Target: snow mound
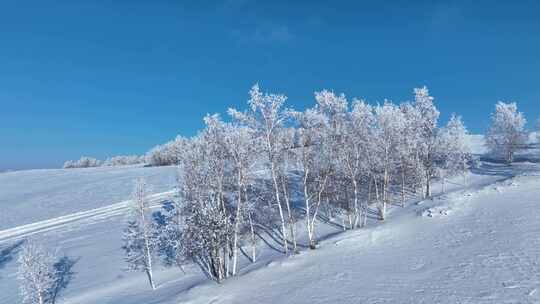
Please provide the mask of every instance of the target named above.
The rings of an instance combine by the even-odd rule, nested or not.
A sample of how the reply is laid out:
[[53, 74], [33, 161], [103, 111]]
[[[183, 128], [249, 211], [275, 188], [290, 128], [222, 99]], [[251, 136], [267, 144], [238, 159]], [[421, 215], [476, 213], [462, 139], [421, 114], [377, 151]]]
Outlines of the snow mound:
[[425, 209], [421, 212], [421, 216], [424, 217], [432, 217], [430, 218], [438, 217], [442, 217], [450, 215], [452, 213], [452, 209], [450, 207], [442, 206], [436, 206], [438, 207], [434, 207]]

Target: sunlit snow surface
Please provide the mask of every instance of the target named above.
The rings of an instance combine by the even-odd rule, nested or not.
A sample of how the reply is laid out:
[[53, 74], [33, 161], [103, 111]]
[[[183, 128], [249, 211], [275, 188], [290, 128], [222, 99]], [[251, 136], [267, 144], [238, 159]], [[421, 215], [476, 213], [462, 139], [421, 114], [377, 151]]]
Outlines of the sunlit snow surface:
[[[458, 177], [447, 183], [445, 194], [440, 193], [440, 185], [435, 187], [436, 199], [420, 202], [412, 201], [404, 208], [392, 206], [387, 221], [370, 220], [366, 229], [341, 233], [335, 228], [320, 223], [320, 238], [324, 239], [316, 251], [303, 250], [298, 256], [284, 257], [261, 242], [259, 261], [249, 265], [244, 257], [242, 274], [219, 285], [206, 281], [196, 268], [188, 266], [187, 275], [175, 269], [157, 271], [158, 290], [151, 292], [143, 274], [125, 272], [121, 248], [121, 234], [125, 221], [125, 202], [131, 190], [131, 179], [141, 175], [147, 176], [159, 193], [173, 188], [175, 175], [175, 168], [131, 168], [99, 169], [87, 175], [86, 169], [66, 170], [39, 170], [0, 174], [0, 202], [2, 209], [0, 224], [0, 303], [20, 303], [15, 277], [17, 249], [5, 250], [27, 234], [37, 236], [49, 246], [60, 248], [69, 255], [79, 259], [74, 268], [76, 274], [59, 303], [116, 303], [120, 304], [163, 303], [540, 303], [540, 166], [532, 162], [521, 162], [510, 167], [500, 164], [484, 162], [464, 178]], [[472, 137], [475, 154], [483, 154], [482, 137]], [[164, 193], [153, 198], [157, 201], [172, 194]]]
[[19, 171], [0, 173], [0, 230], [73, 213], [105, 206], [128, 199], [133, 187], [133, 180], [140, 177], [145, 178], [154, 193], [170, 190], [175, 185], [176, 167], [149, 167], [131, 166], [129, 167], [107, 167], [76, 169], [40, 170]]

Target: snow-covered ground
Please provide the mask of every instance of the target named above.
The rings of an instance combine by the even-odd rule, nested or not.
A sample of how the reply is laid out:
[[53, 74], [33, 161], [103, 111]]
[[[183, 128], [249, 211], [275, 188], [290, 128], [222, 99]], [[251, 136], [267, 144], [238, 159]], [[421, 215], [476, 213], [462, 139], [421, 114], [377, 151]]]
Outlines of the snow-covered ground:
[[[126, 272], [121, 249], [121, 232], [124, 226], [125, 202], [132, 187], [131, 179], [142, 174], [154, 180], [155, 192], [169, 191], [174, 183], [174, 168], [141, 168], [93, 169], [101, 178], [88, 176], [82, 169], [66, 170], [28, 171], [0, 174], [0, 203], [11, 214], [0, 216], [0, 303], [20, 303], [15, 277], [17, 244], [22, 237], [32, 234], [76, 259], [74, 279], [70, 283], [60, 303], [117, 303], [121, 304], [160, 303], [540, 303], [540, 165], [529, 162], [521, 162], [509, 167], [502, 164], [482, 162], [480, 167], [472, 170], [465, 178], [455, 178], [447, 183], [445, 195], [441, 193], [432, 200], [410, 203], [405, 208], [392, 207], [386, 222], [371, 220], [366, 228], [355, 231], [341, 232], [333, 227], [319, 223], [322, 241], [318, 250], [304, 250], [294, 257], [285, 257], [264, 244], [257, 263], [248, 265], [245, 260], [242, 274], [219, 285], [208, 281], [194, 267], [186, 269], [186, 275], [175, 269], [159, 269], [156, 275], [158, 290], [151, 292], [143, 274]], [[476, 154], [484, 153], [481, 136], [471, 139]], [[171, 194], [163, 193], [155, 196], [156, 201]], [[14, 181], [9, 178], [10, 173], [18, 178]], [[106, 184], [117, 181], [116, 187]], [[50, 197], [63, 198], [44, 201]], [[440, 184], [433, 192], [440, 192]]]
[[199, 303], [536, 303], [540, 302], [540, 208], [538, 200], [540, 185], [539, 176], [525, 176], [463, 192], [459, 191], [428, 203], [444, 213], [433, 217], [416, 216], [425, 206], [412, 205], [408, 208], [410, 212], [397, 212], [387, 223], [364, 230], [345, 233], [325, 241], [317, 251], [305, 252], [298, 256], [273, 262], [262, 270], [250, 273], [219, 287], [208, 284], [194, 288], [182, 296], [180, 302]]
[[110, 205], [127, 199], [133, 188], [133, 180], [139, 177], [143, 177], [151, 187], [153, 194], [170, 190], [174, 187], [176, 178], [176, 167], [151, 167], [127, 166], [125, 167], [106, 167], [75, 169], [46, 169], [8, 172], [0, 173], [0, 230], [83, 211]]

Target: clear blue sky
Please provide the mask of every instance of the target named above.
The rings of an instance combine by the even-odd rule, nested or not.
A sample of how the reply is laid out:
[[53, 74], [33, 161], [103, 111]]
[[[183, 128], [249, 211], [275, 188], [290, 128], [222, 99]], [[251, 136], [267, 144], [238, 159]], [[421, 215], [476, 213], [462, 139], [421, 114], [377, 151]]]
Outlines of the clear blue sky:
[[473, 133], [483, 133], [489, 121], [489, 114], [497, 100], [515, 100], [531, 122], [540, 114], [540, 7], [536, 1], [468, 1], [300, 1], [225, 1], [7, 1], [0, 3], [0, 169], [60, 167], [64, 160], [86, 155], [102, 158], [119, 154], [142, 154], [154, 145], [169, 140], [177, 134], [192, 135], [202, 126], [202, 117], [208, 112], [224, 112], [229, 106], [244, 107], [250, 86], [257, 81], [264, 90], [284, 93], [289, 96], [289, 106], [301, 109], [313, 104], [313, 91], [325, 88], [377, 102], [387, 98], [398, 102], [411, 99], [413, 87], [427, 84], [446, 120], [451, 112], [460, 113]]

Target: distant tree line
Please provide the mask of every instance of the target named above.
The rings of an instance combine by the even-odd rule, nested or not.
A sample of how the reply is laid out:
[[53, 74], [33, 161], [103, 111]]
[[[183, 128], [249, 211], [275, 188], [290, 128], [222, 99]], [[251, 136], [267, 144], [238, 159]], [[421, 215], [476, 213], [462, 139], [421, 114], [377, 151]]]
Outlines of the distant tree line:
[[69, 160], [64, 163], [63, 167], [64, 169], [77, 168], [106, 167], [111, 166], [122, 166], [129, 165], [142, 164], [146, 163], [145, 156], [129, 155], [121, 156], [116, 156], [105, 159], [107, 160], [102, 161], [95, 158], [84, 156], [77, 160]]
[[[517, 110], [517, 104], [513, 102], [501, 102], [496, 103], [495, 110], [491, 116], [491, 123], [486, 135], [486, 144], [494, 157], [499, 157], [508, 163], [512, 163], [515, 152], [525, 146], [527, 141], [527, 133], [525, 129], [526, 120], [523, 114]], [[69, 160], [64, 163], [63, 168], [84, 168], [106, 166], [119, 166], [139, 164], [144, 164], [150, 166], [159, 166], [180, 165], [180, 157], [188, 139], [178, 135], [174, 140], [155, 146], [142, 156], [130, 155], [110, 157], [103, 161], [90, 157], [83, 156], [78, 160]], [[410, 104], [395, 105], [386, 100], [382, 105], [370, 106], [370, 110], [379, 112], [378, 117], [382, 118], [386, 115], [392, 115], [392, 111], [399, 110], [401, 116], [416, 114], [407, 113]], [[301, 124], [306, 122], [309, 117], [314, 118], [314, 112], [310, 110], [301, 115], [289, 113], [291, 118], [295, 118], [299, 124], [301, 133]], [[451, 124], [463, 124], [460, 117], [452, 117]], [[536, 131], [540, 131], [540, 117], [534, 126]], [[430, 126], [426, 125], [420, 132], [430, 132]], [[327, 91], [317, 93], [319, 98], [323, 98], [321, 94], [334, 94]], [[353, 100], [353, 107], [362, 107], [357, 100]], [[536, 140], [540, 142], [540, 136], [536, 135]], [[438, 119], [438, 111], [436, 117], [426, 119]], [[422, 115], [435, 115], [426, 112]], [[334, 98], [344, 98], [342, 95]]]

